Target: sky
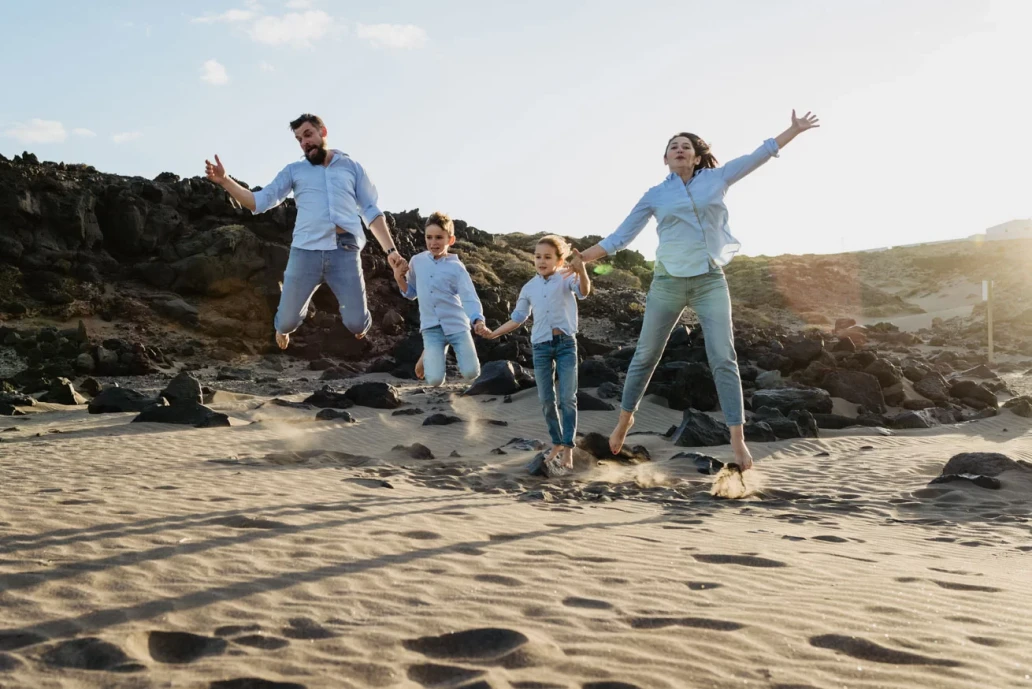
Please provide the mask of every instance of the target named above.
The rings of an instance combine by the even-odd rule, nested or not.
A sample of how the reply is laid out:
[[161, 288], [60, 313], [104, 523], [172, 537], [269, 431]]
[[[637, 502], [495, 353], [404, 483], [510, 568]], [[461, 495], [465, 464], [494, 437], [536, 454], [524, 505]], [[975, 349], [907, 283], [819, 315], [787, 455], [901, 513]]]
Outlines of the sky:
[[[491, 233], [607, 234], [615, 229], [645, 191], [667, 175], [661, 156], [671, 134], [689, 130], [705, 138], [721, 162], [748, 153], [789, 126], [791, 110], [816, 112], [823, 127], [802, 134], [771, 161], [728, 191], [729, 223], [745, 254], [830, 253], [964, 237], [1009, 220], [1032, 217], [1032, 50], [1032, 0], [590, 0], [526, 0], [507, 4], [470, 0], [383, 0], [373, 3], [312, 0], [176, 2], [0, 0], [5, 39], [0, 44], [0, 62], [7, 66], [0, 108], [0, 153], [10, 157], [28, 149], [44, 160], [87, 163], [107, 172], [152, 178], [165, 170], [183, 176], [203, 175], [205, 159], [218, 153], [230, 174], [252, 185], [266, 185], [284, 165], [301, 157], [287, 123], [303, 112], [318, 113], [327, 123], [330, 144], [361, 162], [377, 185], [383, 210], [441, 210]], [[654, 257], [656, 228], [652, 223], [630, 247]]]

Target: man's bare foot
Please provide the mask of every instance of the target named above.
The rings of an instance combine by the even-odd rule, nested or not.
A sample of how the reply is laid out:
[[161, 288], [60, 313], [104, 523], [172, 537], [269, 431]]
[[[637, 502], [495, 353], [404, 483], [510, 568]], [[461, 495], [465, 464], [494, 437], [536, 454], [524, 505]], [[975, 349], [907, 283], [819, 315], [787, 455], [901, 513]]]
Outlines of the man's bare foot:
[[735, 458], [735, 463], [744, 471], [751, 469], [753, 466], [753, 460], [750, 452], [744, 441], [734, 442], [733, 441], [732, 446]]
[[562, 447], [562, 459], [561, 466], [568, 470], [572, 470], [574, 468], [573, 447]]
[[609, 440], [610, 451], [615, 455], [619, 453], [623, 446], [626, 439], [627, 434], [634, 423], [634, 418], [632, 413], [621, 410], [619, 420], [617, 425], [611, 434]]
[[424, 379], [424, 372], [423, 357], [422, 354], [416, 364], [414, 369], [416, 377], [421, 380]]
[[277, 344], [281, 350], [285, 350], [288, 346], [290, 337], [289, 334], [285, 334], [277, 332], [275, 336]]

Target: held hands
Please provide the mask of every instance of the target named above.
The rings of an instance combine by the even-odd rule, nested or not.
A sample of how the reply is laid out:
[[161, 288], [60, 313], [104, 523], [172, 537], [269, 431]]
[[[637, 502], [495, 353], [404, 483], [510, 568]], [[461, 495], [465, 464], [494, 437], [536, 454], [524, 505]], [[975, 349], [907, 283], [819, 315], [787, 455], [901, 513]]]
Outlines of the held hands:
[[793, 108], [791, 117], [792, 121], [792, 127], [796, 132], [800, 133], [809, 129], [820, 127], [819, 119], [809, 111], [803, 116], [801, 118], [796, 116], [796, 112]]
[[581, 253], [576, 249], [572, 249], [572, 253], [569, 259], [569, 265], [572, 271], [579, 273], [583, 271], [585, 267]]
[[408, 262], [396, 251], [388, 255], [387, 259], [389, 264], [393, 270], [396, 277], [402, 277], [408, 273]]
[[494, 339], [494, 334], [492, 330], [486, 326], [485, 322], [477, 320], [474, 325], [474, 330], [476, 334], [486, 339]]
[[209, 160], [205, 159], [205, 172], [207, 179], [216, 184], [221, 185], [226, 180], [227, 176], [226, 171], [217, 154], [215, 156], [215, 164], [212, 164]]

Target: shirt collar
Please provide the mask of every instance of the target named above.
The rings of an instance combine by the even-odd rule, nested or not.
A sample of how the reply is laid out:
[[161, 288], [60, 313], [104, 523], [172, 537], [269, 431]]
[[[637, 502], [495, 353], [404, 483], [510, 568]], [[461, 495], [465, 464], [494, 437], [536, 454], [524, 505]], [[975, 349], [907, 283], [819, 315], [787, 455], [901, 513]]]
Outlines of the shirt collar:
[[459, 260], [457, 255], [451, 253], [447, 253], [439, 259], [434, 257], [432, 253], [428, 249], [426, 253], [430, 259], [436, 262], [441, 261], [455, 261]]

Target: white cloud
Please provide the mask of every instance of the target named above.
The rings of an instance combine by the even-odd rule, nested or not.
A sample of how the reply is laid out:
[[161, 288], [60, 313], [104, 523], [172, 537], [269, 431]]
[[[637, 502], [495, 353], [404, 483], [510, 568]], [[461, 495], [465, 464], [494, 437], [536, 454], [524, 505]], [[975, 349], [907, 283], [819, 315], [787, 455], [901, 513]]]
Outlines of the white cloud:
[[270, 45], [289, 45], [295, 47], [309, 47], [316, 41], [323, 38], [334, 28], [334, 19], [321, 9], [299, 13], [290, 13], [280, 16], [263, 16], [256, 20], [251, 30], [251, 36], [255, 41]]
[[67, 137], [67, 133], [62, 123], [58, 121], [54, 121], [38, 119], [32, 119], [27, 123], [16, 123], [10, 128], [3, 132], [5, 136], [12, 137], [25, 144], [56, 143], [64, 141]]
[[78, 136], [87, 137], [96, 137], [96, 133], [91, 130], [87, 128], [76, 128], [72, 130], [72, 133]]
[[245, 22], [250, 20], [256, 16], [255, 12], [250, 9], [232, 9], [217, 15], [205, 15], [201, 17], [194, 17], [191, 21], [195, 23], [232, 23]]
[[289, 0], [286, 5], [289, 9], [295, 10], [299, 10], [310, 9], [313, 5], [312, 0]]
[[137, 131], [132, 131], [128, 132], [124, 132], [112, 135], [111, 139], [114, 143], [119, 144], [137, 139], [141, 137], [141, 133]]
[[229, 78], [224, 65], [213, 59], [209, 59], [201, 66], [201, 80], [213, 86], [223, 85], [229, 82]]
[[358, 37], [366, 40], [376, 47], [380, 47], [396, 49], [413, 49], [422, 47], [427, 42], [427, 35], [425, 30], [415, 25], [383, 24], [366, 25], [359, 23], [356, 29]]
[[262, 61], [259, 65], [260, 71], [268, 73], [275, 72], [276, 70], [275, 66], [266, 61]]

